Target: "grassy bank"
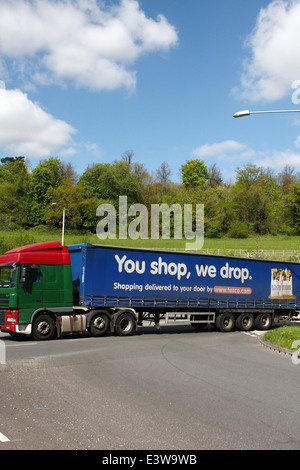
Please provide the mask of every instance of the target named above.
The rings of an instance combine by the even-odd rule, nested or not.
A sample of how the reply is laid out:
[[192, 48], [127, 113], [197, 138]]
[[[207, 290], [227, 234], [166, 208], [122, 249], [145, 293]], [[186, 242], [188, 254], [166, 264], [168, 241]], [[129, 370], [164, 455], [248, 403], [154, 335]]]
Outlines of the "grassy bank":
[[293, 343], [296, 341], [300, 341], [300, 326], [291, 326], [285, 325], [282, 327], [276, 328], [267, 332], [264, 336], [264, 339], [270, 343], [285, 349], [292, 350], [299, 349], [299, 345], [297, 348], [293, 348]]
[[[234, 249], [250, 251], [269, 250], [300, 250], [300, 237], [289, 237], [284, 236], [280, 237], [259, 237], [243, 239], [223, 238], [212, 239], [210, 238], [205, 238], [203, 248], [204, 249], [218, 250], [219, 249], [232, 250]], [[125, 246], [133, 246], [149, 248], [172, 249], [185, 249], [185, 244], [190, 241], [184, 239], [182, 240], [161, 240], [163, 239], [155, 240], [150, 239], [148, 240], [107, 240], [102, 242], [94, 235], [91, 236], [95, 243], [100, 243], [115, 244]]]
[[[244, 239], [223, 238], [213, 239], [206, 238], [204, 244], [203, 248], [207, 249], [216, 250], [220, 249], [227, 250], [234, 250], [238, 249], [250, 251], [269, 250], [300, 250], [300, 237], [295, 237], [279, 236], [277, 237], [256, 237]], [[155, 240], [150, 239], [146, 240], [133, 240], [129, 239], [125, 240], [106, 240], [102, 241], [98, 239], [97, 235], [88, 232], [70, 231], [66, 230], [65, 237], [65, 244], [87, 243], [116, 245], [125, 246], [164, 249], [171, 249], [184, 250], [187, 240], [161, 240], [163, 239]], [[0, 230], [0, 255], [6, 251], [15, 247], [39, 242], [55, 240], [61, 240], [61, 230], [50, 227], [40, 227], [27, 230], [10, 231]]]

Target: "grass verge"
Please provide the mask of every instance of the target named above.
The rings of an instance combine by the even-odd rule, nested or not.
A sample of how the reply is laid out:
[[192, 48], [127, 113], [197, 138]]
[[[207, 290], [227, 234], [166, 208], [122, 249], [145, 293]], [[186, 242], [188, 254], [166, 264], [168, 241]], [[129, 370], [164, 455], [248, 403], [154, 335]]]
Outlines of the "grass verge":
[[[286, 325], [269, 331], [264, 335], [264, 339], [272, 344], [288, 350], [297, 350], [300, 346], [300, 326], [293, 326]], [[295, 341], [299, 341], [298, 345], [293, 344]]]
[[[216, 250], [220, 249], [229, 250], [238, 249], [256, 252], [259, 250], [300, 250], [300, 237], [289, 237], [285, 236], [269, 237], [265, 236], [242, 239], [223, 238], [215, 239], [205, 238], [203, 249], [207, 249]], [[185, 245], [188, 240], [165, 239], [132, 240], [129, 238], [125, 240], [108, 240], [100, 241], [96, 234], [82, 230], [83, 231], [66, 229], [65, 238], [65, 244], [87, 243], [100, 244], [105, 244], [143, 248], [149, 248], [165, 250], [185, 250]], [[52, 227], [44, 226], [40, 226], [27, 230], [23, 229], [11, 231], [0, 229], [0, 254], [15, 247], [44, 241], [57, 240], [61, 240], [61, 230]]]

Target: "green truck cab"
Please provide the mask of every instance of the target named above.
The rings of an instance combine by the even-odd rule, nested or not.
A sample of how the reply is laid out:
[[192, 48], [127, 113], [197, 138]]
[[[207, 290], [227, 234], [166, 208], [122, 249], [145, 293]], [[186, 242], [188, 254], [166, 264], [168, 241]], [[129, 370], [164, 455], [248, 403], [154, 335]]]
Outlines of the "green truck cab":
[[67, 246], [61, 246], [60, 242], [49, 242], [29, 245], [11, 250], [0, 256], [0, 329], [13, 335], [24, 334], [31, 334], [37, 339], [41, 339], [48, 335], [52, 337], [52, 332], [57, 328], [58, 314], [65, 315], [73, 312], [73, 289], [70, 257]]

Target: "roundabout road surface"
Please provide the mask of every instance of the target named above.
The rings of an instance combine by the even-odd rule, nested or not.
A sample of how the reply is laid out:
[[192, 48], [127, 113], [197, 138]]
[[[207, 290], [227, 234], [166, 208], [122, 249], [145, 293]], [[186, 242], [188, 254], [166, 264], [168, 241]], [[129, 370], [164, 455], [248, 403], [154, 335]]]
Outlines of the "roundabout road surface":
[[0, 364], [0, 398], [1, 402], [0, 423], [0, 450], [27, 449], [170, 450], [235, 449], [300, 449], [300, 365], [294, 365], [290, 357], [267, 349], [260, 344], [256, 333], [246, 334], [241, 332], [219, 333], [212, 329], [197, 332], [191, 326], [163, 327], [160, 331], [144, 327], [131, 337], [108, 336], [96, 339], [87, 335], [71, 336], [47, 342], [35, 342], [27, 338], [17, 342], [7, 335], [0, 334], [1, 346], [5, 346], [6, 364]]

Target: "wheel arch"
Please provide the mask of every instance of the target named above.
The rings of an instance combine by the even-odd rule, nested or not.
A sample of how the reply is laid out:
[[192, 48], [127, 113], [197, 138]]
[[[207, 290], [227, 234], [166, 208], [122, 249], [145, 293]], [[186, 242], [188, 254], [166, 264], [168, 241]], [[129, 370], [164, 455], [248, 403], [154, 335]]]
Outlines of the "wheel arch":
[[58, 314], [54, 312], [50, 309], [41, 308], [36, 310], [32, 313], [31, 320], [31, 324], [33, 324], [36, 318], [41, 315], [43, 314], [47, 314], [52, 317], [52, 318], [55, 322], [55, 324], [58, 320]]

